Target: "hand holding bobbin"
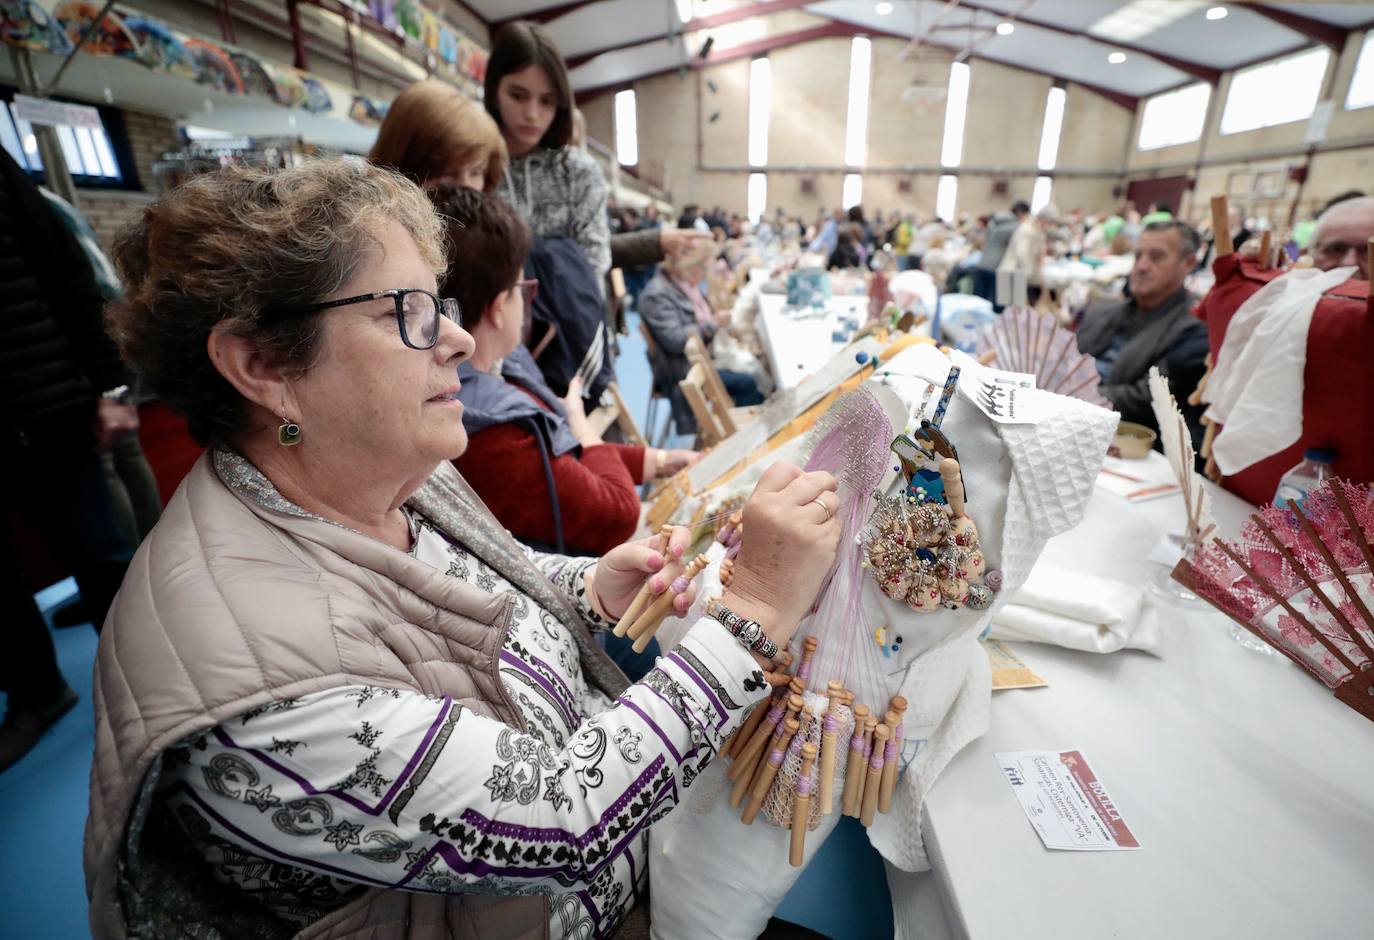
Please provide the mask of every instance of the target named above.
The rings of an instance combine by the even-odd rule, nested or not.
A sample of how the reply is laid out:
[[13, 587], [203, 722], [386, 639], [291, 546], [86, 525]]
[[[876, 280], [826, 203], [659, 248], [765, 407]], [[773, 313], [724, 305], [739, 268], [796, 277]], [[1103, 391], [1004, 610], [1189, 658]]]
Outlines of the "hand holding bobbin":
[[780, 460], [765, 470], [743, 510], [745, 535], [733, 567], [730, 585], [720, 601], [739, 615], [759, 622], [779, 648], [785, 648], [801, 619], [806, 615], [832, 566], [840, 537], [838, 482], [825, 471], [807, 472]]

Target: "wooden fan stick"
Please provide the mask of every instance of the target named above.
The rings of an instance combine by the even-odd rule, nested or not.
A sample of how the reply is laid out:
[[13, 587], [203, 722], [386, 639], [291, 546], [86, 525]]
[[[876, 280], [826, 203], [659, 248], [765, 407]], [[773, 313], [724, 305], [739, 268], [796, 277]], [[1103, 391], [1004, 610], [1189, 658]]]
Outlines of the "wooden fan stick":
[[1260, 248], [1260, 262], [1259, 266], [1261, 270], [1267, 270], [1272, 267], [1271, 261], [1272, 241], [1272, 230], [1266, 229], [1262, 234]]
[[1235, 253], [1230, 226], [1228, 201], [1226, 195], [1218, 195], [1211, 198], [1211, 208], [1215, 250], [1215, 257], [1219, 258]]
[[1310, 575], [1305, 566], [1301, 564], [1291, 550], [1277, 535], [1262, 517], [1254, 516], [1256, 524], [1312, 593], [1346, 632], [1349, 637], [1361, 650], [1369, 662], [1374, 663], [1374, 652], [1355, 628]]
[[[1072, 338], [1061, 345], [1060, 353], [1053, 365], [1046, 373], [1048, 377], [1052, 377], [1056, 375], [1060, 366], [1072, 347], [1076, 351], [1076, 345]], [[1055, 338], [1062, 332], [1056, 323], [1055, 328], [1051, 333], [1051, 337], [1050, 341], [1052, 345]], [[1056, 383], [1056, 388], [1048, 390], [1058, 392], [1058, 386]]]
[[1288, 499], [1288, 506], [1298, 520], [1303, 530], [1340, 583], [1346, 595], [1359, 611], [1370, 629], [1374, 631], [1374, 617], [1360, 595], [1328, 548], [1322, 540], [1309, 519], [1295, 500]]
[[[1292, 617], [1353, 674], [1359, 671], [1353, 662], [1321, 631], [1316, 628], [1304, 615], [1297, 611], [1275, 586], [1253, 568], [1223, 540], [1217, 539], [1214, 543], [1229, 557], [1259, 586], [1282, 606], [1287, 613]], [[1267, 637], [1251, 625], [1250, 629], [1271, 645], [1273, 645]]]
[[[1034, 337], [1031, 343], [1027, 348], [1027, 354], [1032, 357], [1032, 363], [1038, 358], [1039, 343], [1040, 335], [1044, 321], [1043, 317], [1037, 316], [1035, 320], [1035, 330]], [[1041, 363], [1036, 363], [1036, 371], [1033, 373], [1036, 379], [1036, 387], [1042, 387], [1043, 383], [1040, 371]]]
[[[624, 637], [648, 604], [652, 596], [651, 584], [654, 579], [650, 576], [617, 623], [612, 634], [617, 637]], [[669, 560], [669, 544], [673, 527], [665, 523], [660, 529], [660, 534], [664, 536], [665, 540], [661, 558], [665, 566]]]
[[811, 771], [817, 755], [817, 747], [808, 741], [801, 748], [802, 760], [799, 777], [796, 783], [790, 842], [789, 862], [792, 867], [801, 867], [804, 854], [804, 844], [809, 818], [811, 794]]
[[1353, 509], [1350, 505], [1343, 486], [1334, 483], [1329, 485], [1331, 492], [1350, 529], [1372, 574], [1374, 574], [1374, 551], [1367, 540], [1354, 515]]

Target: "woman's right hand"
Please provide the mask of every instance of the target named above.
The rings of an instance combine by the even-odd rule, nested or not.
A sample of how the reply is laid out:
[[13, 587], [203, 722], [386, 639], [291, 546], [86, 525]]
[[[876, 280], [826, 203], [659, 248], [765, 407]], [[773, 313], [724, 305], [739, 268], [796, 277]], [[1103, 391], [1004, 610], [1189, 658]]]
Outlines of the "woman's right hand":
[[725, 592], [720, 602], [742, 616], [759, 622], [772, 640], [782, 649], [787, 644], [800, 621], [809, 611], [835, 560], [841, 528], [836, 516], [839, 506], [836, 479], [825, 471], [804, 472], [790, 463], [777, 461], [764, 472], [743, 510], [744, 533], [729, 590]]

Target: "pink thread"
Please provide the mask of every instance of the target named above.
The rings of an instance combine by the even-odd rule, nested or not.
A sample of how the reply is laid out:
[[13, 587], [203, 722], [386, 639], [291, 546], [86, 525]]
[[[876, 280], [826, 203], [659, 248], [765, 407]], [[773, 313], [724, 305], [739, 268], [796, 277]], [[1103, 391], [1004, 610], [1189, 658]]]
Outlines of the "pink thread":
[[742, 542], [737, 542], [728, 547], [724, 558], [733, 560], [738, 556]]
[[717, 541], [722, 544], [728, 544], [734, 532], [735, 528], [732, 524], [727, 523], [717, 534]]
[[895, 760], [897, 753], [897, 746], [895, 741], [890, 739], [885, 745], [884, 754], [884, 760], [888, 762]]
[[776, 768], [781, 766], [784, 756], [783, 752], [775, 748], [770, 752], [769, 759], [770, 765]]
[[780, 723], [783, 713], [783, 706], [780, 704], [775, 704], [769, 710], [765, 718], [765, 726], [771, 729]]
[[812, 782], [809, 775], [798, 779], [796, 785], [796, 796], [800, 797], [809, 796], [812, 791]]
[[879, 750], [875, 749], [870, 759], [869, 766], [871, 770], [881, 771], [884, 764], [884, 754]]
[[679, 575], [672, 583], [670, 587], [673, 593], [678, 594], [684, 593], [687, 589], [690, 583], [685, 576]]
[[863, 738], [861, 733], [857, 733], [851, 738], [850, 747], [850, 751], [857, 753], [863, 753]]
[[811, 660], [804, 657], [799, 667], [797, 678], [801, 679], [804, 683], [809, 680], [811, 665]]
[[837, 733], [840, 728], [838, 717], [831, 713], [827, 713], [824, 718], [823, 723], [823, 732], [830, 734]]
[[789, 755], [794, 755], [799, 752], [801, 747], [805, 740], [804, 734], [795, 734], [789, 744], [787, 751]]

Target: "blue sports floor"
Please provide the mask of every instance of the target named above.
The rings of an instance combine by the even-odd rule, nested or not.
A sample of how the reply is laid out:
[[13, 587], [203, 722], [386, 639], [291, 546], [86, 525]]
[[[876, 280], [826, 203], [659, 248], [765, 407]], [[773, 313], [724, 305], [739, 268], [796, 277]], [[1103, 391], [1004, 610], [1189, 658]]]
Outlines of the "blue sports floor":
[[[88, 625], [53, 631], [61, 670], [81, 699], [26, 758], [0, 776], [0, 940], [85, 940], [89, 938], [81, 854], [83, 830], [86, 815], [93, 730], [90, 679], [98, 637]], [[883, 940], [892, 936], [890, 904], [882, 865], [856, 821], [845, 818], [787, 898], [776, 916], [843, 940]], [[621, 337], [617, 370], [622, 392], [640, 425], [644, 424], [651, 382], [636, 316], [630, 314], [629, 337]], [[45, 611], [57, 606], [76, 591], [70, 578], [39, 593], [38, 602]], [[690, 446], [690, 441], [669, 438], [668, 446]], [[667, 404], [659, 405], [659, 423], [667, 420]]]

